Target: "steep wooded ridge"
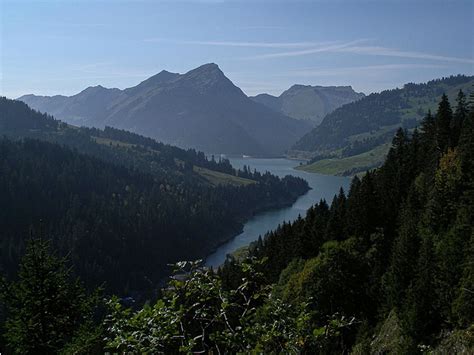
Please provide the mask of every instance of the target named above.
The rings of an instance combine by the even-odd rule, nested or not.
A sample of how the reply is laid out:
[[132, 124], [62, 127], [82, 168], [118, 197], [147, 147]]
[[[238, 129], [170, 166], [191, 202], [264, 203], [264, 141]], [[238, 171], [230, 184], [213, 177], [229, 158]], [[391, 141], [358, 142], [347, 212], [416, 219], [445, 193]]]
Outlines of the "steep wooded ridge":
[[120, 294], [137, 291], [141, 293], [156, 288], [160, 281], [169, 271], [167, 264], [185, 258], [203, 258], [218, 245], [241, 229], [244, 221], [258, 211], [290, 204], [309, 189], [305, 181], [291, 177], [280, 179], [272, 175], [233, 170], [228, 160], [208, 160], [203, 153], [174, 147], [128, 132], [108, 127], [104, 129], [74, 127], [32, 110], [22, 102], [0, 98], [0, 179], [0, 224], [2, 228], [0, 236], [0, 269], [9, 274], [15, 273], [19, 257], [24, 251], [25, 243], [32, 230], [34, 235], [43, 234], [52, 239], [54, 247], [62, 254], [68, 254], [78, 273], [91, 286], [105, 282], [107, 289]]
[[[241, 261], [230, 257], [218, 272], [200, 267], [200, 262], [178, 262], [174, 268], [175, 274], [156, 302], [135, 310], [128, 309], [131, 300], [112, 297], [106, 304], [106, 316], [101, 317], [93, 310], [102, 304], [98, 293], [88, 294], [81, 285], [73, 281], [64, 261], [56, 258], [44, 240], [32, 240], [22, 261], [18, 280], [0, 283], [0, 292], [6, 305], [5, 351], [21, 353], [205, 353], [253, 353], [364, 354], [471, 354], [474, 346], [474, 111], [469, 111], [465, 96], [460, 92], [455, 113], [451, 108], [447, 96], [443, 96], [435, 116], [427, 114], [417, 131], [398, 130], [383, 166], [353, 180], [347, 195], [342, 189], [329, 205], [323, 200], [308, 210], [306, 216], [291, 223], [285, 223], [249, 247], [249, 257]], [[47, 156], [35, 141], [13, 144], [2, 142], [0, 153], [10, 150], [42, 151], [43, 160]], [[18, 159], [12, 154], [12, 162], [1, 165], [8, 168]], [[58, 146], [47, 145], [49, 150], [58, 150]], [[126, 251], [133, 256], [133, 248]], [[111, 240], [112, 245], [122, 241]]]
[[474, 76], [459, 75], [446, 78], [439, 79], [420, 84], [410, 83], [399, 89], [387, 90], [380, 93], [374, 93], [352, 103], [347, 104], [337, 109], [325, 117], [321, 124], [303, 137], [293, 146], [290, 155], [301, 155], [312, 158], [312, 162], [317, 162], [312, 166], [304, 167], [305, 170], [326, 173], [351, 174], [381, 165], [387, 152], [390, 141], [398, 128], [402, 127], [410, 130], [419, 125], [425, 113], [429, 110], [436, 111], [436, 105], [443, 93], [447, 94], [450, 100], [454, 100], [459, 90], [463, 90], [467, 95], [474, 90]]
[[[452, 111], [447, 96], [443, 96], [434, 117], [429, 113], [422, 121], [420, 128], [411, 134], [402, 129], [398, 130], [383, 166], [353, 180], [348, 194], [341, 190], [329, 207], [324, 200], [307, 211], [306, 217], [282, 226], [251, 246], [250, 255], [266, 261], [262, 272], [274, 286], [276, 296], [293, 305], [310, 300], [314, 313], [314, 320], [319, 326], [335, 313], [358, 320], [357, 325], [342, 332], [339, 344], [334, 343], [327, 353], [343, 353], [351, 350], [356, 354], [378, 354], [382, 353], [411, 354], [432, 350], [437, 354], [471, 353], [474, 348], [473, 328], [474, 316], [474, 110], [469, 113], [465, 95], [461, 92], [458, 96], [456, 110]], [[229, 260], [221, 272], [223, 279], [231, 285], [236, 285], [241, 274], [240, 268], [235, 260]]]
[[274, 110], [293, 118], [306, 121], [313, 126], [318, 126], [326, 115], [345, 104], [355, 101], [366, 96], [362, 93], [358, 93], [353, 90], [351, 86], [321, 86], [299, 85], [294, 85], [277, 97], [267, 94], [260, 94], [250, 98]]
[[123, 90], [105, 88], [101, 86], [90, 87], [74, 96], [54, 96], [50, 97], [30, 95], [26, 95], [19, 98], [34, 109], [51, 114], [64, 121], [76, 125], [103, 128], [107, 126], [124, 129], [150, 137], [163, 142], [186, 148], [193, 148], [210, 153], [241, 154], [265, 156], [280, 155], [312, 128], [309, 124], [288, 117], [253, 101], [249, 98], [226, 77], [216, 64], [211, 63], [201, 66], [182, 75], [165, 71], [153, 76], [134, 87]]

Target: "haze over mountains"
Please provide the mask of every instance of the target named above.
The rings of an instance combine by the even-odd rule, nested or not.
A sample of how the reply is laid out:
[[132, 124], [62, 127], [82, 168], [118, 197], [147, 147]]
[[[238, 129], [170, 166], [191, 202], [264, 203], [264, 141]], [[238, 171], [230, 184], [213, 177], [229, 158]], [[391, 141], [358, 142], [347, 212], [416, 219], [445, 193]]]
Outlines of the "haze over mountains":
[[294, 85], [277, 97], [267, 94], [261, 94], [250, 98], [276, 111], [296, 119], [304, 120], [314, 126], [319, 125], [325, 116], [339, 107], [362, 98], [366, 95], [362, 93], [358, 93], [353, 90], [351, 86], [325, 86]]
[[429, 81], [425, 83], [409, 83], [400, 88], [380, 92], [371, 94], [355, 102], [342, 106], [326, 116], [320, 125], [300, 139], [289, 151], [290, 155], [313, 158], [314, 164], [302, 168], [306, 170], [320, 173], [350, 175], [357, 172], [380, 166], [383, 162], [391, 141], [399, 127], [412, 131], [417, 127], [428, 112], [435, 112], [440, 98], [445, 93], [454, 104], [460, 89], [468, 96], [474, 91], [474, 76], [458, 75]]
[[190, 147], [212, 153], [241, 154], [267, 156], [280, 155], [312, 128], [308, 123], [286, 116], [250, 99], [226, 77], [216, 64], [210, 63], [199, 67], [184, 74], [180, 74], [163, 71], [133, 87], [124, 90], [116, 89], [108, 89], [101, 86], [90, 87], [73, 96], [44, 96], [26, 95], [19, 98], [33, 108], [42, 112], [46, 112], [71, 124], [102, 128], [108, 126], [124, 129], [148, 136], [167, 143], [185, 147]]

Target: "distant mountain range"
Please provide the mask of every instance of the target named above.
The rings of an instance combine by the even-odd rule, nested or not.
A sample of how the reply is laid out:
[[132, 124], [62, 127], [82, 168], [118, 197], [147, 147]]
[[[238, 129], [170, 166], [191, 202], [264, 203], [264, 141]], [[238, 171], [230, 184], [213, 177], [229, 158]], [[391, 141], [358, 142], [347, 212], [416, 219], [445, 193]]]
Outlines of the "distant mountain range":
[[147, 79], [136, 86], [123, 90], [105, 88], [101, 86], [90, 87], [73, 96], [46, 96], [26, 95], [18, 98], [38, 111], [48, 113], [71, 124], [102, 128], [108, 126], [124, 129], [151, 137], [163, 142], [187, 148], [191, 147], [211, 153], [242, 154], [265, 156], [281, 155], [293, 144], [312, 128], [307, 122], [292, 118], [271, 109], [250, 99], [226, 77], [216, 64], [209, 63], [183, 74], [164, 71]]
[[261, 94], [250, 98], [276, 111], [293, 118], [306, 121], [313, 126], [319, 125], [325, 116], [339, 107], [362, 98], [366, 95], [362, 93], [358, 93], [353, 90], [351, 86], [326, 86], [294, 85], [277, 97], [267, 94]]
[[344, 105], [326, 116], [320, 125], [300, 139], [289, 152], [291, 156], [313, 158], [314, 164], [302, 167], [302, 169], [314, 172], [334, 174], [351, 174], [381, 165], [388, 150], [391, 141], [397, 129], [401, 127], [411, 130], [417, 126], [429, 110], [435, 112], [442, 94], [446, 93], [452, 105], [455, 106], [457, 93], [461, 90], [467, 95], [474, 91], [474, 76], [456, 75], [419, 84], [409, 83], [400, 88], [380, 92], [369, 95], [357, 101]]

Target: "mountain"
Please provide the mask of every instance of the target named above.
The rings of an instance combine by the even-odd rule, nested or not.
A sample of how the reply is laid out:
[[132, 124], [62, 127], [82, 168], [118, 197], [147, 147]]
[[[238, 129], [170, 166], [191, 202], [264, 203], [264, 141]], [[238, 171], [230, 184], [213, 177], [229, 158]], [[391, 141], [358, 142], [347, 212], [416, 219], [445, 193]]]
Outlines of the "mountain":
[[107, 289], [122, 294], [137, 291], [144, 292], [156, 287], [169, 271], [167, 264], [180, 260], [203, 258], [219, 245], [242, 229], [243, 222], [260, 211], [290, 205], [309, 188], [304, 180], [289, 176], [281, 179], [273, 175], [233, 169], [228, 160], [210, 160], [201, 152], [180, 149], [133, 133], [109, 127], [102, 129], [70, 126], [47, 115], [30, 109], [25, 103], [0, 97], [0, 210], [0, 226], [0, 269], [5, 276], [13, 274], [26, 241], [32, 232], [45, 232], [61, 255], [68, 254], [78, 273], [90, 285], [98, 285], [107, 280]]
[[304, 166], [300, 169], [314, 172], [334, 174], [351, 174], [381, 165], [388, 150], [389, 144], [397, 129], [401, 127], [411, 130], [417, 126], [429, 110], [435, 111], [438, 102], [443, 93], [447, 94], [449, 99], [454, 102], [460, 89], [467, 95], [474, 91], [474, 76], [456, 75], [419, 84], [411, 83], [399, 88], [369, 95], [357, 101], [344, 105], [326, 116], [320, 125], [300, 139], [292, 148], [289, 155], [313, 158], [314, 164]]
[[225, 76], [216, 64], [209, 63], [183, 74], [179, 74], [163, 71], [133, 87], [124, 90], [104, 88], [100, 86], [90, 87], [73, 96], [54, 96], [50, 97], [29, 95], [18, 98], [40, 112], [46, 112], [71, 124], [102, 128], [108, 126], [129, 130], [171, 144], [186, 148], [190, 147], [213, 153], [260, 155], [281, 155], [305, 133], [310, 130], [310, 125], [269, 109], [265, 106], [251, 100]]
[[361, 99], [365, 96], [363, 93], [358, 93], [353, 90], [351, 86], [327, 86], [294, 85], [277, 97], [267, 94], [261, 94], [250, 98], [251, 99], [287, 116], [307, 122], [314, 126], [318, 126], [326, 115], [342, 105]]

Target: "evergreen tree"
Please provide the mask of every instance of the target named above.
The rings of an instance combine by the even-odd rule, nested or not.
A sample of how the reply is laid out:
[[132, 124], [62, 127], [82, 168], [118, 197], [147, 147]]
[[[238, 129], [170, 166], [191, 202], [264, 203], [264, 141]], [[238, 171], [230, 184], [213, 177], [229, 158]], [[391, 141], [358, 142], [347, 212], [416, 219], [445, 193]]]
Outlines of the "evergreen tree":
[[431, 236], [424, 236], [420, 250], [420, 254], [416, 270], [416, 278], [409, 292], [408, 298], [404, 304], [404, 311], [401, 318], [404, 326], [404, 332], [408, 338], [414, 339], [416, 343], [429, 344], [432, 339], [432, 335], [437, 334], [441, 326], [438, 308], [438, 296], [436, 292], [436, 282], [433, 276], [437, 274], [435, 256], [433, 242]]
[[457, 146], [461, 132], [464, 120], [466, 119], [468, 113], [467, 100], [465, 95], [462, 90], [460, 90], [456, 99], [457, 103], [456, 109], [453, 117], [451, 131], [452, 129], [451, 140], [451, 147]]
[[[453, 228], [458, 240], [462, 242], [458, 250], [462, 249], [464, 256], [463, 262], [457, 264], [455, 270], [461, 278], [459, 283], [456, 287], [456, 298], [453, 303], [453, 315], [458, 325], [463, 327], [467, 327], [474, 323], [474, 220], [474, 111], [470, 111], [466, 118], [462, 127], [459, 143], [459, 150], [462, 162], [462, 174], [463, 194], [460, 200], [460, 206], [455, 225]], [[462, 269], [462, 274], [458, 271]]]
[[420, 170], [424, 172], [428, 177], [433, 176], [438, 164], [439, 152], [437, 148], [436, 123], [435, 117], [431, 113], [431, 111], [429, 111], [423, 120], [421, 124], [421, 132], [420, 141], [421, 145], [420, 150]]
[[384, 278], [384, 282], [388, 305], [390, 309], [395, 308], [399, 310], [406, 301], [406, 295], [409, 287], [414, 277], [413, 268], [413, 261], [417, 260], [420, 240], [419, 239], [418, 227], [419, 213], [411, 204], [407, 204], [401, 215], [403, 222], [393, 248], [390, 267]]
[[474, 109], [469, 112], [469, 113], [463, 123], [459, 141], [459, 152], [461, 157], [464, 180], [466, 185], [474, 186], [474, 120]]
[[[7, 317], [4, 337], [9, 350], [13, 353], [24, 354], [52, 354], [59, 353], [65, 346], [69, 346], [79, 337], [83, 346], [89, 342], [89, 352], [100, 339], [100, 333], [94, 324], [93, 319], [94, 311], [99, 302], [98, 291], [91, 295], [87, 294], [79, 280], [73, 280], [70, 271], [67, 267], [65, 260], [50, 254], [49, 243], [39, 239], [32, 239], [28, 244], [26, 253], [22, 260], [18, 275], [18, 281], [2, 284], [1, 293], [3, 301], [6, 305]], [[84, 352], [88, 352], [87, 348], [83, 348]]]
[[346, 197], [343, 189], [340, 188], [338, 195], [334, 197], [330, 209], [329, 219], [328, 221], [326, 233], [326, 240], [343, 240], [347, 238], [345, 234], [346, 230], [345, 222], [346, 212]]
[[452, 110], [447, 96], [444, 93], [438, 106], [438, 110], [436, 115], [437, 137], [437, 142], [439, 151], [443, 153], [447, 150], [451, 143], [451, 134]]

